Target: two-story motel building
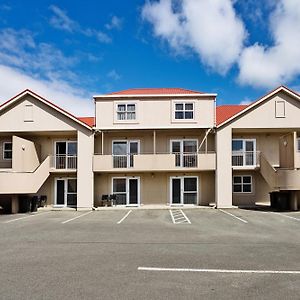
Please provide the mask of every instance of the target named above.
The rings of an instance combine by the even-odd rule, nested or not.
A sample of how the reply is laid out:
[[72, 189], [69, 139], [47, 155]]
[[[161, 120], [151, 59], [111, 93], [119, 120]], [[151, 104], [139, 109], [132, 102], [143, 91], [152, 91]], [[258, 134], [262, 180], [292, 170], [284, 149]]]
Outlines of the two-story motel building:
[[78, 118], [31, 91], [26, 90], [0, 106], [0, 205], [8, 211], [19, 212], [26, 196], [46, 195], [48, 206], [58, 208], [70, 207], [80, 209], [91, 209], [100, 205], [102, 194], [117, 194], [118, 205], [126, 206], [161, 205], [169, 206], [176, 205], [229, 207], [254, 204], [258, 202], [269, 202], [269, 192], [286, 193], [294, 210], [300, 202], [300, 144], [298, 138], [300, 130], [300, 95], [282, 86], [249, 105], [234, 105], [216, 106], [216, 94], [197, 92], [178, 88], [134, 89], [104, 95], [94, 96], [95, 106], [95, 118]]

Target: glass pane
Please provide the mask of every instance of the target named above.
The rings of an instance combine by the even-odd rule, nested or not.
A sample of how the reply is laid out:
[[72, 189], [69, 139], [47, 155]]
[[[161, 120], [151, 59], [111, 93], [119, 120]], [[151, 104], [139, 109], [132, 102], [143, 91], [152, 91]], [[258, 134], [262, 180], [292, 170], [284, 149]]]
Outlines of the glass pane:
[[185, 110], [193, 110], [193, 103], [186, 103], [185, 106]]
[[239, 176], [234, 176], [233, 178], [233, 182], [236, 183], [242, 183], [242, 178]]
[[4, 159], [12, 159], [12, 151], [11, 150], [9, 151], [4, 151]]
[[126, 192], [124, 195], [124, 193], [122, 194], [117, 194], [116, 196], [117, 200], [117, 204], [120, 205], [124, 205], [128, 204], [126, 202]]
[[193, 112], [185, 112], [185, 119], [193, 119]]
[[197, 179], [195, 178], [184, 178], [184, 189], [185, 193], [187, 191], [195, 191], [196, 193], [197, 189]]
[[243, 187], [243, 192], [247, 193], [251, 193], [251, 184], [244, 184]]
[[124, 104], [120, 104], [117, 106], [117, 110], [120, 112], [127, 110], [126, 109], [126, 105]]
[[246, 165], [250, 165], [250, 166], [254, 165], [254, 152], [250, 151], [251, 152], [246, 152], [245, 155], [245, 161]]
[[197, 193], [184, 193], [184, 204], [191, 204], [196, 205], [197, 203]]
[[113, 154], [116, 155], [126, 155], [127, 153], [127, 142], [113, 142]]
[[130, 155], [131, 154], [138, 154], [138, 142], [130, 142], [129, 145], [130, 150], [129, 148]]
[[233, 140], [232, 143], [232, 151], [242, 151], [243, 149], [243, 141], [241, 140]]
[[175, 110], [183, 110], [184, 107], [183, 104], [175, 104]]
[[127, 111], [129, 111], [134, 112], [135, 110], [135, 104], [128, 104], [127, 107]]
[[254, 151], [254, 142], [252, 141], [246, 141], [245, 143], [246, 151]]
[[113, 179], [113, 193], [120, 193], [125, 192], [126, 194], [126, 179], [121, 178], [119, 179]]
[[77, 155], [77, 142], [69, 142], [68, 145], [68, 155]]
[[183, 119], [184, 117], [184, 113], [182, 112], [176, 112], [175, 115], [175, 119]]
[[123, 113], [117, 113], [117, 119], [120, 120], [125, 120], [125, 112], [121, 112]]
[[138, 204], [138, 180], [136, 179], [129, 179], [129, 204]]
[[72, 207], [77, 206], [77, 194], [67, 194], [67, 206], [71, 206]]
[[238, 184], [235, 184], [233, 187], [233, 191], [236, 193], [238, 193], [242, 192], [242, 186]]
[[193, 152], [191, 153], [197, 152], [197, 141], [183, 141], [183, 151], [184, 153], [188, 153]]
[[135, 120], [136, 116], [135, 112], [127, 112], [127, 120]]
[[12, 143], [5, 143], [4, 146], [4, 150], [12, 150]]
[[181, 202], [181, 180], [179, 179], [172, 179], [172, 203], [175, 204], [180, 204]]
[[65, 155], [66, 153], [66, 151], [67, 147], [66, 142], [57, 142], [56, 145], [56, 154], [59, 155], [63, 155], [61, 154]]
[[56, 191], [56, 204], [59, 205], [63, 205], [65, 204], [64, 195], [65, 195], [64, 192], [64, 184], [65, 184], [64, 180], [57, 180]]
[[68, 179], [68, 183], [67, 192], [70, 193], [77, 193], [77, 180], [75, 179]]
[[181, 151], [180, 147], [181, 143], [178, 141], [173, 141], [172, 144], [172, 153], [176, 153]]
[[251, 183], [251, 177], [249, 176], [244, 176], [243, 179], [243, 183]]

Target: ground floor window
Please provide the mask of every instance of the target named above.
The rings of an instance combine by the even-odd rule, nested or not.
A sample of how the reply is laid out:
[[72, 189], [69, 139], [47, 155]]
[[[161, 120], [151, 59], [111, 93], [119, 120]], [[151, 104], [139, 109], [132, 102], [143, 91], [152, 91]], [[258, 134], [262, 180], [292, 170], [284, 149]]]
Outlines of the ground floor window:
[[248, 175], [236, 175], [234, 176], [233, 177], [233, 192], [236, 193], [252, 193], [253, 188], [252, 185], [252, 176]]
[[138, 177], [120, 177], [116, 178], [112, 178], [112, 193], [116, 195], [117, 196], [117, 200], [116, 200], [118, 205], [137, 206], [140, 204], [140, 178]]
[[197, 205], [198, 201], [198, 177], [194, 177], [190, 176], [192, 177], [171, 177], [170, 182], [170, 199], [170, 204], [173, 205], [185, 205], [190, 204]]
[[77, 179], [75, 178], [57, 178], [55, 181], [55, 204], [56, 206], [69, 207], [77, 207]]

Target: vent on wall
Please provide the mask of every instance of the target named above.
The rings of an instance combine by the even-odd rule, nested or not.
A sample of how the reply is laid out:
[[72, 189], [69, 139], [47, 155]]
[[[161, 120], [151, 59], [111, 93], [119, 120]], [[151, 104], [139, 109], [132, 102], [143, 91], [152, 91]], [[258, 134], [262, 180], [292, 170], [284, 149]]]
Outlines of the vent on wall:
[[285, 118], [286, 116], [286, 114], [285, 101], [281, 100], [277, 100], [275, 103], [275, 117], [278, 118]]
[[24, 122], [33, 122], [33, 105], [31, 104], [27, 104], [25, 105], [24, 116]]

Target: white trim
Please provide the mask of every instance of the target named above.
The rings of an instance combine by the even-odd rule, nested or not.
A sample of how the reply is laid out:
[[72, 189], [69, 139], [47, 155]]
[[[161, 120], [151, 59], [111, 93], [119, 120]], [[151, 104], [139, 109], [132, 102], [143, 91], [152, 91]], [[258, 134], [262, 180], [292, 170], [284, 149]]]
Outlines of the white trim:
[[300, 100], [300, 96], [284, 87], [285, 86], [280, 86], [275, 90], [266, 95], [257, 101], [254, 102], [238, 113], [234, 115], [228, 119], [218, 125], [217, 128], [223, 127], [226, 124], [237, 118], [241, 115], [247, 112], [253, 108], [253, 107], [257, 106], [261, 103], [267, 99], [271, 97], [277, 93], [283, 91], [285, 92], [292, 97], [296, 98], [296, 99]]
[[[196, 121], [196, 100], [190, 99], [192, 100], [184, 99], [177, 99], [171, 101], [171, 122], [174, 123], [195, 123]], [[183, 114], [186, 112], [185, 109], [185, 104], [192, 104], [193, 106], [193, 111], [192, 109], [193, 114], [193, 118], [189, 119], [184, 119], [186, 118], [181, 119], [177, 119], [175, 118], [176, 110], [176, 104], [182, 104], [184, 105], [184, 109], [182, 110]], [[192, 111], [187, 111], [190, 112]]]
[[59, 112], [64, 115], [68, 118], [79, 124], [84, 127], [90, 130], [92, 130], [92, 128], [85, 123], [81, 121], [77, 118], [66, 111], [65, 111], [59, 107], [53, 104], [48, 100], [42, 98], [38, 95], [28, 90], [25, 90], [25, 91], [11, 99], [5, 103], [1, 106], [0, 107], [0, 111], [4, 110], [5, 109], [13, 104], [26, 95], [29, 95], [45, 104], [46, 105]]
[[135, 98], [144, 97], [142, 98], [157, 97], [161, 98], [170, 97], [189, 97], [193, 98], [194, 97], [202, 97], [200, 98], [207, 97], [215, 97], [218, 95], [215, 93], [197, 93], [193, 94], [132, 94], [134, 95], [130, 94], [123, 95], [125, 94], [104, 95], [106, 94], [100, 95], [95, 95], [93, 96], [94, 100], [96, 100], [100, 98]]
[[[139, 100], [130, 101], [128, 98], [128, 101], [114, 101], [114, 124], [138, 124], [139, 122]], [[118, 120], [118, 111], [117, 109], [118, 105], [125, 105], [127, 108], [127, 105], [131, 105], [134, 104], [135, 106], [135, 119], [130, 119]], [[125, 110], [124, 112], [126, 115], [127, 110]]]
[[[184, 197], [183, 197], [185, 192], [184, 189], [184, 179], [187, 178], [196, 178], [196, 189], [197, 187], [196, 194], [197, 194], [196, 199], [196, 204], [194, 205], [199, 205], [199, 195], [200, 193], [199, 176], [195, 176], [192, 175], [188, 176], [170, 176], [169, 185], [169, 205], [172, 206], [187, 206], [192, 204], [184, 204]], [[180, 191], [180, 203], [172, 203], [172, 193], [173, 188], [172, 181], [174, 179], [180, 179], [181, 188]], [[193, 192], [190, 193], [194, 193], [194, 190]]]
[[[249, 165], [243, 164], [242, 166], [233, 166], [231, 167], [239, 168], [243, 168], [256, 167], [257, 165], [257, 159], [256, 154], [257, 150], [256, 145], [256, 138], [233, 138], [232, 141], [242, 141], [242, 145], [243, 149], [241, 151], [243, 155], [243, 163], [245, 163], [246, 159], [246, 156], [245, 156], [247, 152], [252, 152], [246, 150], [246, 142], [253, 142], [253, 165]], [[232, 150], [232, 157], [234, 153], [235, 152], [240, 152], [240, 150]]]

